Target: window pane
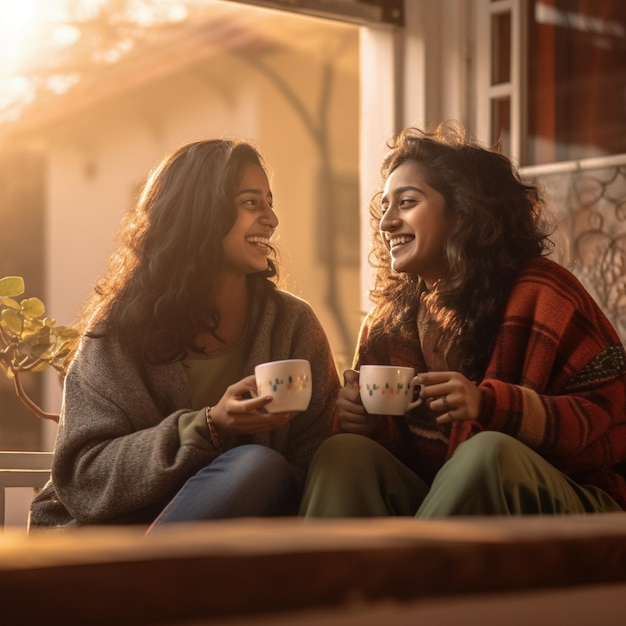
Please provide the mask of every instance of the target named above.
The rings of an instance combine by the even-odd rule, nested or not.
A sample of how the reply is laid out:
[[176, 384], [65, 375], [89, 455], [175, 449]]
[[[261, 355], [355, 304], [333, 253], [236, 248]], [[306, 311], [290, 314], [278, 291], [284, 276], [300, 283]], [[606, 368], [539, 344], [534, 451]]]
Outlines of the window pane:
[[529, 4], [528, 81], [528, 163], [533, 164], [576, 159], [626, 152], [626, 4], [621, 0], [531, 0]]
[[491, 137], [491, 143], [499, 142], [503, 153], [506, 154], [511, 154], [511, 147], [510, 143], [511, 135], [511, 108], [510, 97], [496, 99], [491, 102], [491, 118], [492, 122]]
[[511, 24], [510, 13], [492, 15], [492, 65], [491, 84], [493, 85], [510, 82], [511, 54]]

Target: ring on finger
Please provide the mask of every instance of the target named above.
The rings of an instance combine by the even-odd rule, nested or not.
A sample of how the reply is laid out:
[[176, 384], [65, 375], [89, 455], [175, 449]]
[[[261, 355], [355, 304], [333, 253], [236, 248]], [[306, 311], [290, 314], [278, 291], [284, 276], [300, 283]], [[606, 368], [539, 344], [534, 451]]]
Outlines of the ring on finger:
[[448, 412], [450, 411], [450, 407], [448, 402], [447, 399], [447, 394], [442, 397], [444, 412]]

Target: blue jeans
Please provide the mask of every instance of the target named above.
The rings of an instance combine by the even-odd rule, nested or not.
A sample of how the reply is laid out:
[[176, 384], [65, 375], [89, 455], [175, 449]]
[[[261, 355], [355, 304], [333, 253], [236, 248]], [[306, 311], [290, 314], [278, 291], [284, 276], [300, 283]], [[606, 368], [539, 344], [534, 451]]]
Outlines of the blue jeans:
[[268, 447], [249, 444], [228, 450], [198, 472], [186, 482], [157, 518], [151, 527], [171, 523], [240, 517], [296, 515], [302, 486], [289, 463], [281, 454]]

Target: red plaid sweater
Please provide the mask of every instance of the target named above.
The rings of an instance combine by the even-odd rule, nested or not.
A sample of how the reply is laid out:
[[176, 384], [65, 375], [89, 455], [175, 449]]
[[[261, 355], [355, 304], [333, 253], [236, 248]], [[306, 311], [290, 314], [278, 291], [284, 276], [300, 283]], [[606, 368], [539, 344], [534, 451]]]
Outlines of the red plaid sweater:
[[[563, 267], [545, 257], [530, 261], [514, 283], [484, 379], [479, 384], [485, 398], [480, 417], [474, 421], [457, 421], [450, 425], [437, 425], [429, 408], [423, 404], [404, 418], [386, 418], [374, 437], [429, 482], [459, 444], [481, 430], [501, 431], [516, 437], [578, 483], [595, 485], [604, 489], [626, 510], [626, 480], [611, 467], [626, 460], [626, 355], [617, 334], [602, 311], [576, 278]], [[374, 350], [368, 341], [369, 316], [361, 328], [354, 368], [364, 364], [385, 363], [415, 367], [417, 372], [427, 370], [417, 334], [414, 342], [390, 336], [383, 350]]]

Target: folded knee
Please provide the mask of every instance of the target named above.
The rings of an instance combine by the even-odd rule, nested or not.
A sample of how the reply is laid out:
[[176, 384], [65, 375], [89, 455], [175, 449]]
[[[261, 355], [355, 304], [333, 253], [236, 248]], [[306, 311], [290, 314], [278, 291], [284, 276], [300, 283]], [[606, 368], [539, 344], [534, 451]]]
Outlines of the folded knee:
[[372, 454], [372, 450], [379, 445], [369, 438], [364, 436], [350, 433], [341, 433], [333, 436], [323, 442], [316, 452], [313, 462], [317, 464], [321, 463], [326, 464], [339, 462], [343, 464], [348, 460], [352, 463], [357, 463], [362, 459], [369, 459], [371, 462]]

